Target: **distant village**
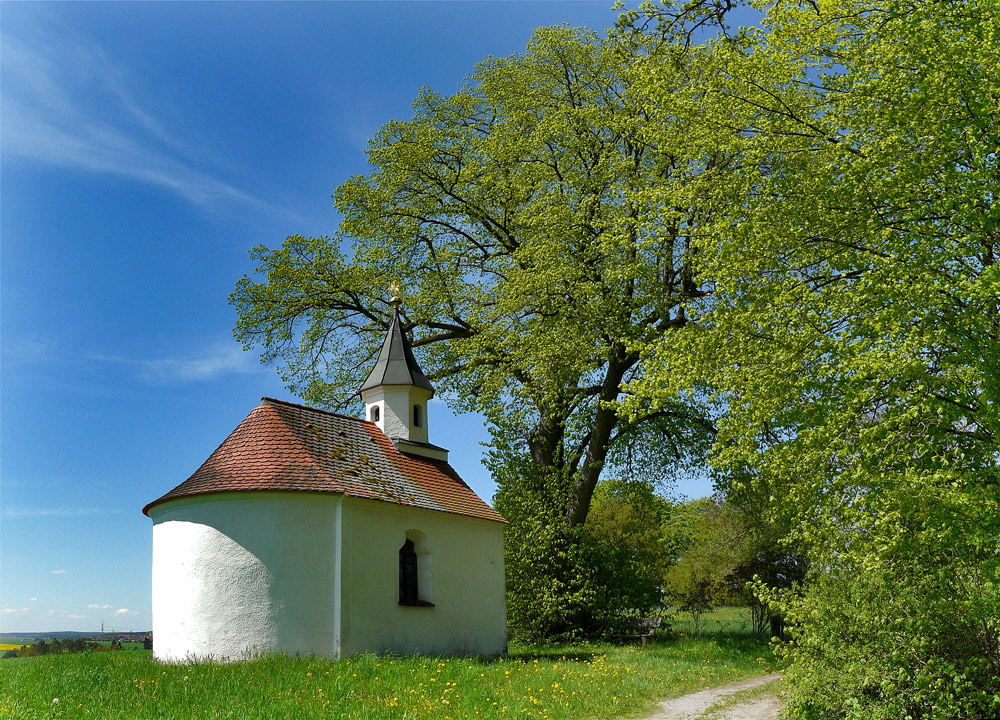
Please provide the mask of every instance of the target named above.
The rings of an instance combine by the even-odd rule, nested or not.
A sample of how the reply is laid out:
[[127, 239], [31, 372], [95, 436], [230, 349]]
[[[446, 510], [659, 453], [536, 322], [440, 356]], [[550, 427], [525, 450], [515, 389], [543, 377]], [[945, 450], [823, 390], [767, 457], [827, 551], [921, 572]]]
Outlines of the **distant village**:
[[152, 633], [148, 631], [112, 632], [102, 632], [91, 633], [79, 632], [36, 633], [6, 633], [0, 636], [0, 648], [3, 652], [0, 658], [5, 659], [55, 654], [86, 652], [99, 652], [143, 649], [152, 650]]

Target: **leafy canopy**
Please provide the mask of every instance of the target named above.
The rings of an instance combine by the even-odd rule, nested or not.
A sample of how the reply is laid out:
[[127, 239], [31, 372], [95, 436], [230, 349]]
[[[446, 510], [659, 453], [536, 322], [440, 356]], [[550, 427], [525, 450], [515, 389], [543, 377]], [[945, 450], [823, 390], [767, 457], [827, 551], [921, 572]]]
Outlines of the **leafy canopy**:
[[[277, 361], [291, 388], [313, 404], [340, 406], [349, 403], [386, 325], [391, 295], [402, 297], [405, 325], [424, 369], [455, 406], [484, 413], [500, 446], [528, 454], [534, 466], [567, 478], [558, 505], [568, 526], [584, 523], [594, 488], [606, 465], [625, 465], [639, 458], [655, 472], [701, 455], [713, 431], [703, 408], [691, 399], [674, 398], [646, 413], [641, 402], [628, 418], [619, 413], [624, 383], [645, 375], [639, 349], [687, 324], [686, 305], [710, 291], [695, 280], [692, 232], [715, 211], [712, 195], [698, 191], [700, 175], [727, 160], [716, 152], [689, 154], [679, 131], [665, 138], [650, 123], [648, 97], [635, 89], [659, 60], [659, 44], [646, 37], [601, 38], [588, 31], [559, 27], [537, 30], [523, 55], [484, 60], [458, 93], [446, 97], [425, 89], [415, 101], [413, 119], [386, 123], [369, 145], [370, 174], [349, 179], [334, 194], [344, 219], [335, 238], [289, 237], [281, 249], [253, 249], [264, 283], [243, 277], [232, 297], [239, 316], [236, 333], [247, 347], [260, 345], [264, 361]], [[697, 81], [680, 68], [656, 71], [663, 82], [681, 88]], [[688, 122], [689, 98], [677, 92], [677, 124]]]
[[[635, 395], [670, 400], [682, 388], [712, 386], [726, 412], [719, 424], [715, 458], [731, 495], [752, 502], [807, 551], [813, 563], [804, 593], [775, 593], [792, 624], [791, 711], [798, 718], [990, 717], [1000, 712], [1000, 485], [1000, 427], [1000, 211], [995, 200], [1000, 180], [1000, 13], [995, 2], [928, 3], [911, 0], [779, 0], [751, 3], [765, 14], [762, 25], [707, 44], [716, 70], [704, 88], [704, 117], [740, 163], [719, 185], [732, 199], [700, 246], [703, 270], [716, 282], [712, 302], [700, 305], [690, 333], [658, 343], [648, 373], [631, 388]], [[726, 4], [694, 0], [688, 3], [646, 7], [633, 21], [672, 28], [709, 22]]]

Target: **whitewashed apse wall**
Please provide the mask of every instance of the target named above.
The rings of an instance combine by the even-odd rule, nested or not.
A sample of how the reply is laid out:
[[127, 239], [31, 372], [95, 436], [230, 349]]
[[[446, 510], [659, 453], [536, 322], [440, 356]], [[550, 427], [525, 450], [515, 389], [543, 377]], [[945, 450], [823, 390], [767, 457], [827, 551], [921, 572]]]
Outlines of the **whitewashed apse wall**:
[[237, 660], [262, 652], [337, 656], [339, 597], [338, 544], [341, 495], [318, 493], [242, 492], [190, 497], [162, 503], [149, 510], [153, 525], [153, 563], [152, 576], [154, 657], [173, 662], [195, 659]]
[[[325, 656], [370, 652], [457, 654], [494, 656], [506, 653], [506, 618], [503, 558], [503, 524], [463, 516], [323, 493], [265, 492], [232, 492], [170, 500], [150, 509], [153, 526], [153, 632], [155, 657], [168, 663], [194, 659], [237, 660], [264, 652]], [[419, 558], [424, 592], [435, 607], [399, 606], [399, 551], [410, 530], [430, 554]]]

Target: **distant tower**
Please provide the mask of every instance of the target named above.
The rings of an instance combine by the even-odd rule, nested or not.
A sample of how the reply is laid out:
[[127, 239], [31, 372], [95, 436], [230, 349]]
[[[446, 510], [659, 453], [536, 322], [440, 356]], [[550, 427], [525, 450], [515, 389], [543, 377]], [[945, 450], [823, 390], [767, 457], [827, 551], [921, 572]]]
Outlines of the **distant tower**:
[[398, 309], [399, 298], [393, 298], [393, 315], [374, 367], [361, 387], [359, 392], [366, 407], [366, 419], [372, 421], [390, 438], [400, 451], [441, 460], [447, 460], [447, 451], [429, 443], [427, 406], [434, 393], [433, 387], [418, 365], [408, 341], [402, 330]]

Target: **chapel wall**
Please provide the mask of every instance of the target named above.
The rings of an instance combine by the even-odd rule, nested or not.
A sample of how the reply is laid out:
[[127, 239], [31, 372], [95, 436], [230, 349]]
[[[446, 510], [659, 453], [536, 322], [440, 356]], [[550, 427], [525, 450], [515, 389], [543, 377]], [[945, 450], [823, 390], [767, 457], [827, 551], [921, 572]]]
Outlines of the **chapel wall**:
[[177, 662], [193, 659], [236, 660], [267, 652], [327, 656], [337, 656], [337, 547], [340, 495], [331, 494], [257, 491], [188, 497], [162, 503], [150, 509], [153, 526], [153, 564], [152, 577], [154, 657], [162, 661]]
[[[342, 526], [343, 556], [341, 636], [343, 653], [377, 652], [499, 656], [506, 652], [506, 613], [503, 558], [503, 524], [454, 514], [348, 497], [344, 501]], [[411, 530], [420, 533], [429, 553], [433, 607], [399, 605], [399, 551]]]

